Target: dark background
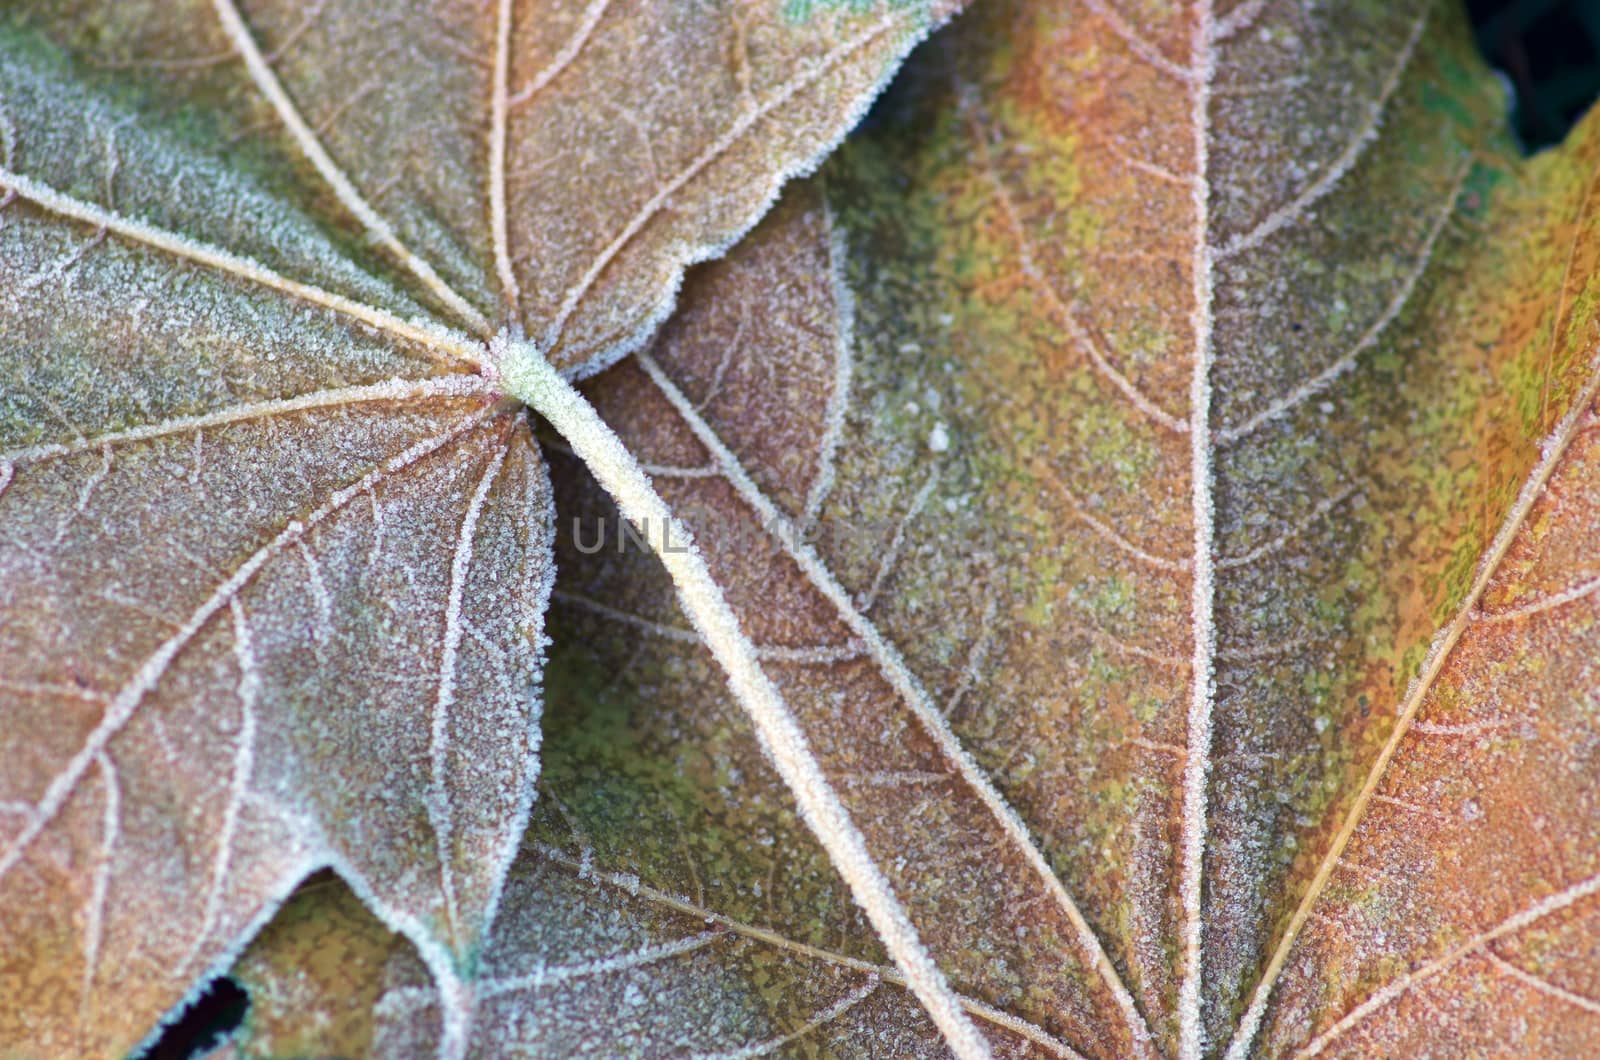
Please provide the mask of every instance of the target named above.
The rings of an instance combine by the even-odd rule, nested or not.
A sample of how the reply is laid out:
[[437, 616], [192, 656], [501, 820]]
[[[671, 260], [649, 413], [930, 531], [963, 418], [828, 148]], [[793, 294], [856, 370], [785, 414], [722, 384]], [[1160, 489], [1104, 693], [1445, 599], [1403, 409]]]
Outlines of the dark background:
[[1600, 94], [1600, 0], [1466, 0], [1479, 45], [1488, 61], [1505, 74], [1516, 92], [1512, 122], [1524, 146], [1531, 151], [1558, 142]]
[[[1600, 0], [1466, 0], [1479, 46], [1489, 63], [1506, 75], [1516, 94], [1511, 121], [1524, 147], [1531, 151], [1558, 142], [1600, 95]], [[226, 978], [214, 982], [168, 1029], [140, 1060], [184, 1060], [216, 1046], [246, 1016], [247, 998], [236, 985]]]

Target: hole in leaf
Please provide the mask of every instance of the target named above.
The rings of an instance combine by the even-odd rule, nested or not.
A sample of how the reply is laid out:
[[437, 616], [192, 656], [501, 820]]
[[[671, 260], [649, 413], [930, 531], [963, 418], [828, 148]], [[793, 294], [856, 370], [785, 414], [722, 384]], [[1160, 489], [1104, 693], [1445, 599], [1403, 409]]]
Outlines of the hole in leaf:
[[135, 1060], [188, 1060], [220, 1045], [225, 1038], [242, 1024], [249, 1006], [248, 994], [235, 982], [227, 977], [219, 977], [211, 982], [199, 996], [192, 999], [179, 1015], [145, 1051], [135, 1056]]
[[1505, 75], [1516, 95], [1510, 119], [1523, 146], [1531, 151], [1559, 142], [1600, 95], [1600, 3], [1595, 0], [1466, 0], [1480, 50], [1488, 62]]

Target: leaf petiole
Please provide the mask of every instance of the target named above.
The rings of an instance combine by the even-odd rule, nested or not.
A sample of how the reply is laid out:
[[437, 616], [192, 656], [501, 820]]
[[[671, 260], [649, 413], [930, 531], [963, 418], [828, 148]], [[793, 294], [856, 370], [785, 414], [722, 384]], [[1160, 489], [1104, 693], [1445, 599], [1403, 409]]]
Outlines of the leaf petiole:
[[502, 388], [548, 420], [616, 503], [624, 518], [638, 525], [659, 525], [665, 528], [660, 540], [681, 543], [681, 547], [654, 549], [676, 586], [681, 606], [726, 675], [732, 693], [754, 723], [762, 747], [797, 800], [803, 818], [824, 847], [911, 987], [957, 1056], [964, 1059], [990, 1056], [989, 1046], [967, 1016], [959, 1000], [925, 948], [905, 910], [821, 768], [793, 714], [760, 665], [754, 645], [744, 633], [687, 528], [673, 516], [634, 457], [584, 397], [529, 342], [501, 332], [491, 343], [488, 357]]

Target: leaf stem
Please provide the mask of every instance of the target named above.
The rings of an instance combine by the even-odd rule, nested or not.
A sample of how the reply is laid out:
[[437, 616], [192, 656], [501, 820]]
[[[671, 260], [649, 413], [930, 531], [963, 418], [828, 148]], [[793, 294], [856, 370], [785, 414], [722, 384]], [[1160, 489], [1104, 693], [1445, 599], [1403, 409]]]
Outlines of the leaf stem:
[[962, 1009], [961, 1003], [921, 941], [904, 908], [870, 854], [864, 840], [824, 774], [795, 717], [761, 667], [755, 647], [743, 631], [688, 531], [673, 515], [631, 453], [584, 398], [527, 342], [500, 334], [490, 346], [490, 361], [500, 374], [505, 390], [545, 417], [565, 439], [615, 501], [624, 517], [642, 527], [654, 524], [663, 527], [661, 541], [683, 542], [683, 547], [656, 551], [672, 578], [685, 612], [726, 674], [731, 691], [752, 720], [764, 750], [795, 797], [803, 818], [822, 844], [916, 994], [958, 1058], [989, 1057], [989, 1046]]

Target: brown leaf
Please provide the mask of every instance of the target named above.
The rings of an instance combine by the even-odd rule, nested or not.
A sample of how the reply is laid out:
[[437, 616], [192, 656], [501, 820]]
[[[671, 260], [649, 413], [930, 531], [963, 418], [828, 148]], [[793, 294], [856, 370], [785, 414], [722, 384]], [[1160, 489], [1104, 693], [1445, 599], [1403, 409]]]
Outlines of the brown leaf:
[[6, 997], [0, 1040], [45, 1052], [119, 1052], [239, 944], [312, 868], [333, 863], [393, 922], [417, 938], [442, 976], [466, 960], [487, 919], [532, 797], [542, 606], [551, 579], [549, 482], [523, 413], [477, 376], [445, 370], [425, 345], [369, 335], [360, 325], [134, 238], [113, 238], [24, 201], [11, 202], [0, 241], [8, 345], [0, 433], [0, 656], [3, 660], [4, 847], [0, 847], [0, 974]]
[[[768, 207], [782, 182], [834, 145], [913, 43], [957, 7], [953, 2], [862, 5], [795, 3], [662, 5], [626, 0], [431, 0], [320, 0], [307, 4], [268, 0], [134, 1], [23, 4], [24, 22], [88, 68], [75, 71], [136, 100], [140, 121], [185, 122], [190, 135], [345, 236], [347, 252], [375, 269], [388, 268], [448, 320], [485, 335], [506, 324], [523, 327], [561, 369], [592, 373], [641, 343], [670, 308], [684, 265], [720, 253]], [[276, 263], [276, 234], [224, 228], [227, 200], [183, 201], [154, 181], [148, 197], [124, 202], [126, 211]], [[85, 155], [100, 155], [79, 129], [62, 129]]]
[[[829, 775], [956, 991], [997, 1050], [1121, 1055], [1140, 1046], [1167, 1053], [1502, 1049], [1582, 1056], [1595, 994], [1589, 924], [1596, 811], [1588, 609], [1595, 521], [1587, 506], [1594, 396], [1594, 118], [1563, 155], [1520, 164], [1494, 135], [1502, 104], [1443, 8], [1362, 7], [1307, 14], [1256, 3], [1168, 23], [1098, 4], [992, 7], [957, 26], [822, 187], [795, 194], [751, 241], [692, 281], [683, 307], [647, 354], [594, 380], [588, 391], [689, 525]], [[560, 643], [541, 804], [485, 961], [508, 990], [486, 1008], [479, 1033], [545, 1052], [800, 1050], [901, 1055], [943, 1049], [802, 829], [660, 571], [638, 546], [587, 554], [610, 507], [569, 461], [555, 460], [564, 577], [555, 594]], [[417, 1048], [438, 1034], [425, 992], [397, 995], [385, 1018]], [[1041, 872], [981, 798], [986, 786], [1013, 808], [1045, 855]], [[975, 756], [976, 771], [942, 749], [946, 728]], [[801, 546], [770, 528], [808, 527]], [[1092, 931], [1076, 932], [1064, 894]]]
[[767, 207], [779, 183], [834, 142], [915, 39], [949, 9], [667, 8], [626, 3], [486, 5], [185, 3], [24, 3], [0, 16], [0, 296], [5, 300], [0, 357], [0, 710], [7, 767], [0, 781], [0, 1040], [9, 1048], [85, 1054], [126, 1051], [193, 983], [218, 969], [308, 871], [333, 864], [382, 918], [415, 942], [449, 1001], [447, 1044], [465, 1032], [478, 948], [532, 800], [542, 617], [549, 581], [550, 492], [523, 410], [502, 398], [488, 343], [527, 329], [562, 369], [590, 372], [638, 342], [669, 305], [684, 264], [722, 248]]
[[[850, 393], [850, 328], [831, 214], [813, 188], [791, 194], [750, 241], [694, 279], [685, 307], [650, 351], [609, 371], [589, 389], [680, 518], [687, 522], [854, 820], [881, 861], [924, 940], [956, 977], [981, 981], [997, 967], [1029, 968], [1029, 987], [1008, 980], [1001, 997], [963, 996], [963, 1007], [1003, 1043], [1063, 1046], [1033, 1019], [1057, 1002], [1133, 1042], [1130, 1014], [1118, 1007], [1115, 973], [1080, 955], [1098, 946], [1071, 921], [1079, 912], [1042, 878], [1009, 815], [983, 802], [996, 796], [976, 768], [962, 761], [926, 698], [853, 602], [844, 618], [826, 592], [849, 599], [806, 547], [791, 556], [764, 527], [773, 519], [802, 523], [809, 505], [824, 504]], [[561, 567], [573, 574], [558, 602], [614, 625], [573, 639], [614, 641], [634, 665], [667, 683], [638, 703], [650, 717], [645, 734], [584, 739], [564, 763], [568, 775], [601, 788], [551, 784], [485, 958], [476, 1053], [487, 1056], [507, 1043], [548, 1054], [710, 1051], [867, 1036], [889, 1055], [938, 1049], [939, 1037], [808, 836], [706, 657], [694, 649], [695, 633], [675, 617], [672, 588], [640, 545], [618, 554], [618, 522], [599, 493], [575, 490], [569, 463]], [[703, 808], [650, 789], [633, 777], [640, 759], [674, 760], [673, 745], [694, 747], [696, 776], [727, 772], [738, 791]], [[437, 1010], [422, 992], [387, 995], [378, 1019], [389, 1050], [426, 1053], [438, 1039]], [[730, 426], [750, 402], [772, 411], [760, 436], [733, 435], [740, 453], [727, 452], [696, 408]], [[748, 989], [774, 976], [785, 985], [775, 995]], [[600, 1014], [626, 1002], [626, 1020], [601, 1019]], [[611, 534], [604, 551], [584, 556], [601, 532]], [[895, 681], [908, 682], [915, 700], [905, 703]], [[752, 859], [752, 841], [772, 853]], [[686, 376], [687, 397], [669, 376]]]
[[[1435, 640], [1352, 812], [1346, 817], [1309, 900], [1298, 945], [1288, 951], [1277, 1000], [1263, 1028], [1263, 1045], [1275, 1052], [1397, 1055], [1442, 1040], [1457, 1052], [1581, 1057], [1600, 1033], [1600, 957], [1594, 946], [1600, 881], [1600, 764], [1597, 760], [1595, 659], [1600, 658], [1596, 604], [1600, 501], [1600, 322], [1595, 313], [1600, 257], [1600, 126], [1591, 115], [1564, 154], [1540, 159], [1506, 226], [1514, 232], [1546, 233], [1509, 264], [1556, 281], [1518, 315], [1530, 380], [1523, 395], [1568, 408], [1539, 442], [1536, 462], [1474, 572], [1472, 586]], [[1542, 401], [1529, 410], [1534, 425], [1550, 414]], [[1569, 404], [1561, 400], [1562, 381], [1577, 388]]]

